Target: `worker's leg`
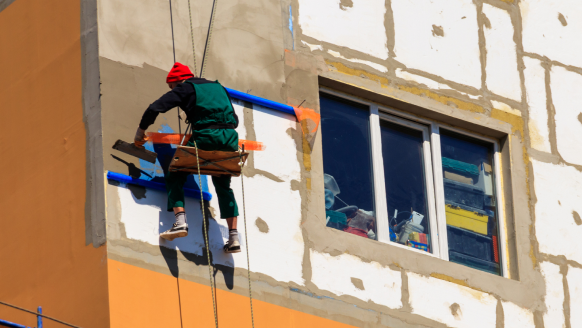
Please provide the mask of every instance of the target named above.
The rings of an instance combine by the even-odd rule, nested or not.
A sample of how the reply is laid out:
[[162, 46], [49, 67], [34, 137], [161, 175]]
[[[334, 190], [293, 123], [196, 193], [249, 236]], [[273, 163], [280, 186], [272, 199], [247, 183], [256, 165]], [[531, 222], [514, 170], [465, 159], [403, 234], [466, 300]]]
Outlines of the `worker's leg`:
[[168, 240], [172, 240], [179, 237], [184, 237], [188, 235], [188, 228], [185, 210], [184, 208], [185, 204], [183, 187], [188, 176], [188, 173], [182, 172], [168, 172], [165, 177], [168, 197], [167, 210], [169, 211], [173, 211], [177, 222], [173, 224], [172, 228], [160, 234], [160, 237]]
[[238, 209], [234, 194], [230, 186], [231, 180], [231, 176], [222, 176], [220, 177], [213, 177], [212, 179], [218, 199], [219, 206], [221, 214], [221, 218], [226, 219], [229, 229], [229, 239], [224, 247], [224, 251], [228, 253], [235, 253], [240, 252], [240, 245], [237, 227], [237, 223]]

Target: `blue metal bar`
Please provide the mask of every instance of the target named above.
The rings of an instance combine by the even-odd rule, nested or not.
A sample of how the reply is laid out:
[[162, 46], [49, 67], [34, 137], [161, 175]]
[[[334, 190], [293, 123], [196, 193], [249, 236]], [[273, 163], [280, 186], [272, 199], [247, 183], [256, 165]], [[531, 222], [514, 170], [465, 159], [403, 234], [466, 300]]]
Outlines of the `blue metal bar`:
[[[126, 175], [114, 172], [108, 171], [107, 175], [107, 179], [130, 184], [139, 185], [148, 188], [162, 191], [166, 191], [166, 187], [165, 184], [146, 180], [140, 179], [136, 179]], [[184, 188], [184, 195], [190, 197], [200, 199], [200, 190], [197, 190], [189, 188]], [[209, 201], [212, 199], [212, 194], [203, 190], [203, 196], [204, 200]]]
[[231, 97], [263, 106], [272, 109], [296, 116], [293, 107], [267, 99], [247, 94], [233, 89], [225, 88], [228, 92]]
[[0, 319], [0, 325], [1, 325], [12, 328], [29, 328], [25, 326]]
[[[37, 318], [37, 327], [35, 328], [43, 328], [43, 325], [42, 316], [38, 315]], [[42, 309], [40, 305], [38, 308], [38, 313], [41, 314], [42, 314]]]

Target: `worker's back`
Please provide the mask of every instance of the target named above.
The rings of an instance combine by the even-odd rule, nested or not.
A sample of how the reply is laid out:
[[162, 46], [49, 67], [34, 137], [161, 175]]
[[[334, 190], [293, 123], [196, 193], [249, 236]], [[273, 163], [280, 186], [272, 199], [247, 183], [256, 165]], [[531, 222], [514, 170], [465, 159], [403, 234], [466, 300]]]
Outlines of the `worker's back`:
[[213, 128], [211, 127], [218, 124], [222, 125], [226, 124], [233, 125], [232, 129], [238, 125], [238, 121], [229, 97], [223, 86], [217, 81], [213, 82], [205, 79], [197, 78], [192, 78], [185, 81], [185, 83], [191, 84], [194, 88], [196, 102], [194, 106], [185, 110], [188, 116], [188, 120], [192, 123], [195, 129]]

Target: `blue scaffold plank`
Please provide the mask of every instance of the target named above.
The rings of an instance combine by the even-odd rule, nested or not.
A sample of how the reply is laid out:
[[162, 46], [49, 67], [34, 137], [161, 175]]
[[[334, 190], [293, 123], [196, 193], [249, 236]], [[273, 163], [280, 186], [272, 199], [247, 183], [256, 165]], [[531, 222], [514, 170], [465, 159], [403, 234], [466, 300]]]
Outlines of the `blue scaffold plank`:
[[[133, 178], [130, 176], [114, 172], [108, 171], [107, 174], [107, 179], [130, 184], [138, 185], [155, 190], [166, 191], [166, 187], [165, 184], [146, 180]], [[184, 188], [184, 192], [185, 196], [200, 199], [200, 190], [193, 189], [189, 188]], [[212, 199], [212, 194], [203, 190], [203, 196], [204, 200], [209, 201]]]
[[244, 93], [243, 92], [228, 88], [225, 88], [228, 92], [231, 98], [233, 98], [249, 102], [265, 107], [286, 113], [295, 116], [295, 112], [293, 107], [267, 99], [259, 97]]

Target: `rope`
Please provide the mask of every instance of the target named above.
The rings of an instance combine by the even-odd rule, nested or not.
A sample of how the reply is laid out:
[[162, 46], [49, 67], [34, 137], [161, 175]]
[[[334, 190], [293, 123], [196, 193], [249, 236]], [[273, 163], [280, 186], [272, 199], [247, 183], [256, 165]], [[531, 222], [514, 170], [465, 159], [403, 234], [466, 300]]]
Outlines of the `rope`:
[[209, 270], [210, 286], [212, 295], [213, 307], [214, 313], [215, 327], [218, 328], [217, 308], [216, 303], [214, 291], [214, 285], [212, 271], [212, 266], [210, 256], [210, 251], [208, 237], [208, 232], [206, 223], [205, 208], [204, 210], [205, 205], [203, 195], [200, 169], [198, 153], [198, 149], [195, 141], [193, 140], [196, 152], [196, 156], [198, 165], [198, 171], [199, 187], [201, 195], [201, 203], [204, 228], [204, 235], [207, 254], [208, 266]]
[[188, 0], [189, 17], [190, 21], [191, 37], [192, 48], [193, 58], [193, 64], [194, 72], [197, 72], [196, 57], [195, 53], [195, 49], [194, 36], [192, 19], [191, 8], [190, 0]]
[[243, 146], [243, 151], [239, 151], [240, 155], [241, 167], [241, 183], [242, 187], [243, 209], [243, 218], [245, 230], [246, 258], [247, 256], [247, 268], [249, 288], [250, 307], [251, 311], [252, 327], [254, 328], [254, 315], [253, 311], [252, 292], [251, 288], [250, 265], [249, 253], [248, 234], [246, 216], [245, 200], [244, 183], [244, 174], [242, 171], [244, 167], [244, 163], [242, 159], [242, 154], [244, 150], [244, 144]]
[[214, 0], [212, 9], [211, 14], [211, 18], [210, 20], [206, 43], [203, 57], [200, 77], [204, 77], [205, 71], [205, 59], [210, 51], [210, 45], [212, 32], [214, 24], [215, 14], [216, 9], [217, 5], [217, 0]]
[[70, 324], [54, 318], [41, 314], [37, 312], [32, 311], [16, 306], [3, 302], [0, 301], [0, 305], [1, 304], [14, 308], [33, 314], [37, 316], [40, 316], [47, 319], [60, 323], [64, 325], [76, 328], [81, 328], [81, 327]]
[[[173, 55], [174, 63], [176, 63], [175, 45], [174, 36], [173, 20], [172, 7], [171, 0], [169, 0], [170, 11], [171, 25], [172, 39], [173, 51]], [[181, 134], [181, 122], [180, 113], [180, 109], [178, 106], [178, 113], [177, 113], [179, 129], [179, 133]]]

